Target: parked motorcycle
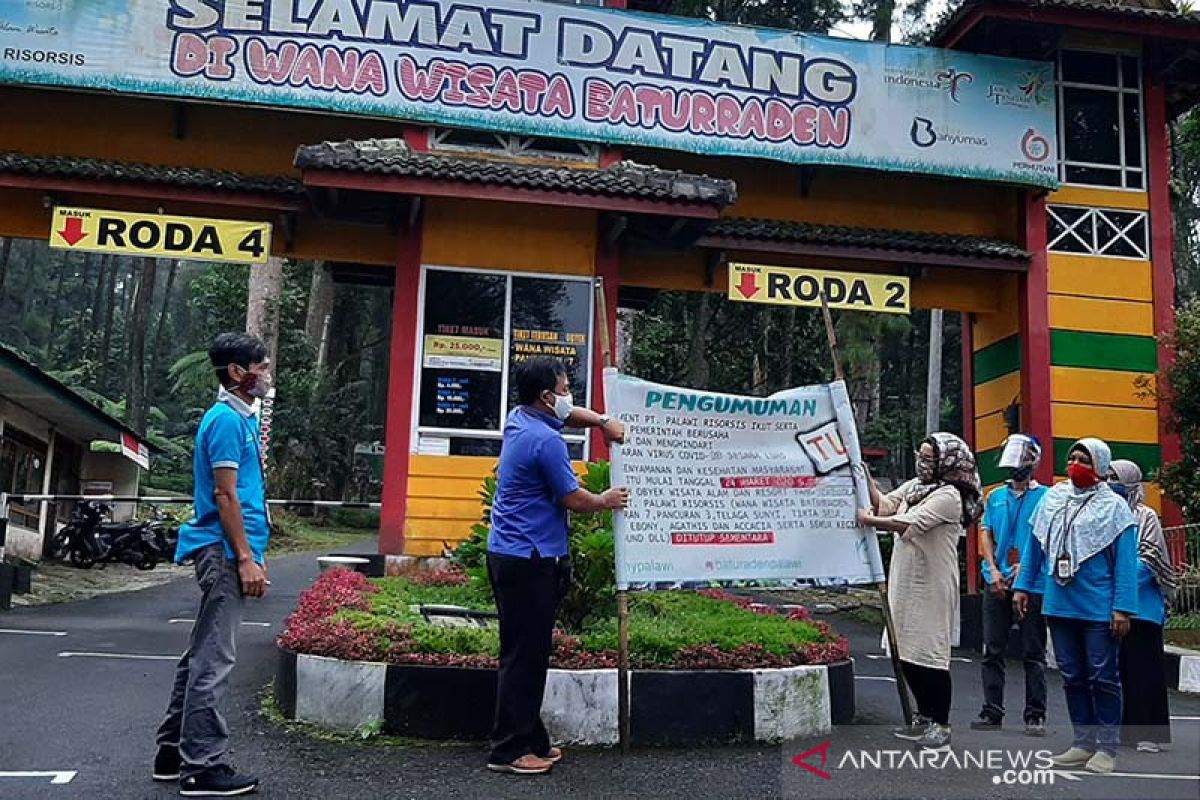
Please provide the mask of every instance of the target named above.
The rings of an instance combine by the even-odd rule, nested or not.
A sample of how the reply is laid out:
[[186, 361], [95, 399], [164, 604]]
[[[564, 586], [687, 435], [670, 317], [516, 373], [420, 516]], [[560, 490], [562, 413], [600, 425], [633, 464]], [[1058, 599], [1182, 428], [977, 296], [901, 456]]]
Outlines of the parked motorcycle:
[[153, 570], [161, 560], [171, 560], [177, 534], [169, 517], [156, 507], [149, 521], [111, 522], [111, 506], [97, 501], [84, 501], [77, 504], [70, 522], [54, 536], [51, 549], [52, 557], [64, 560], [81, 569], [89, 569], [97, 564], [127, 563], [141, 570]]

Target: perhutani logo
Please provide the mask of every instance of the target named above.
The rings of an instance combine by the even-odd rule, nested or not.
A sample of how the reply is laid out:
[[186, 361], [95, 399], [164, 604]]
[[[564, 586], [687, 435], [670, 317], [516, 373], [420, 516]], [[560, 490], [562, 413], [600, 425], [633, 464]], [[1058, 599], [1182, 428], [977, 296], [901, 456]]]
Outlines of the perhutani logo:
[[1042, 786], [1053, 785], [1057, 776], [1049, 750], [1028, 751], [990, 750], [937, 751], [905, 750], [847, 750], [836, 763], [827, 770], [832, 742], [828, 741], [795, 756], [791, 760], [794, 765], [824, 780], [833, 780], [833, 771], [888, 770], [913, 770], [924, 771], [971, 770], [991, 773], [991, 784], [999, 786]]

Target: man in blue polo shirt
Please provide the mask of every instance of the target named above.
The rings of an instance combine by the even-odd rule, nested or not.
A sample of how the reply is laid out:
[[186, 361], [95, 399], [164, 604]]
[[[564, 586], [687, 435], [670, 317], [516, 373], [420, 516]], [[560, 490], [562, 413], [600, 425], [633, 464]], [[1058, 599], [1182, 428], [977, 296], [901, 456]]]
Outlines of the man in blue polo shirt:
[[[988, 494], [979, 535], [982, 573], [986, 588], [983, 600], [984, 657], [981, 667], [984, 703], [978, 718], [970, 724], [973, 730], [1000, 730], [1005, 711], [1004, 697], [1008, 640], [1014, 623], [1018, 627], [1025, 672], [1025, 702], [1023, 715], [1026, 736], [1045, 736], [1046, 694], [1045, 670], [1047, 631], [1041, 608], [1041, 594], [1032, 595], [1028, 612], [1023, 619], [1015, 619], [1013, 608], [1014, 585], [1022, 570], [1020, 555], [1031, 533], [1030, 521], [1047, 489], [1031, 477], [1041, 460], [1042, 450], [1037, 438], [1013, 433], [1006, 441], [1001, 453], [1000, 466], [1009, 470], [1010, 480]], [[1045, 577], [1038, 574], [1034, 579], [1040, 587]]]
[[488, 571], [500, 618], [500, 656], [492, 747], [487, 766], [492, 771], [520, 774], [546, 773], [563, 755], [551, 742], [540, 717], [557, 607], [571, 582], [568, 534], [568, 512], [583, 513], [625, 509], [629, 491], [616, 487], [597, 495], [580, 487], [561, 432], [565, 425], [602, 427], [609, 440], [622, 441], [625, 430], [620, 422], [573, 405], [566, 369], [559, 360], [537, 356], [520, 363], [515, 370], [519, 407], [512, 411], [505, 425], [487, 556]]
[[161, 781], [179, 780], [183, 797], [234, 796], [255, 791], [258, 778], [237, 773], [225, 759], [229, 733], [220, 708], [236, 658], [236, 636], [242, 617], [243, 597], [263, 597], [268, 583], [264, 563], [270, 528], [265, 496], [256, 401], [266, 396], [272, 384], [267, 346], [258, 338], [244, 334], [226, 333], [217, 337], [208, 355], [221, 385], [216, 402], [202, 418], [197, 434], [194, 455], [194, 518], [181, 528], [174, 560], [193, 559], [202, 597], [187, 649], [179, 661], [167, 713], [156, 734], [158, 747], [152, 778]]

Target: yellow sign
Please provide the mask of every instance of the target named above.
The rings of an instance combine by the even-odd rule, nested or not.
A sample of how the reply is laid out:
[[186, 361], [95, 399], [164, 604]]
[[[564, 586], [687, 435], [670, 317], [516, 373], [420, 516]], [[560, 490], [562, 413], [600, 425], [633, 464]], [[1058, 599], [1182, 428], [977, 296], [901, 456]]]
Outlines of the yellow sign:
[[732, 300], [768, 304], [820, 307], [822, 292], [830, 308], [890, 313], [910, 313], [910, 279], [903, 276], [801, 269], [730, 262], [728, 295]]
[[63, 207], [55, 207], [49, 241], [51, 247], [70, 250], [116, 253], [140, 256], [177, 258], [240, 263], [264, 262], [270, 254], [271, 227], [269, 223], [132, 213], [104, 210]]
[[499, 372], [502, 368], [504, 343], [502, 339], [475, 337], [440, 335], [426, 335], [424, 342], [424, 355], [423, 364], [425, 368], [455, 368]]

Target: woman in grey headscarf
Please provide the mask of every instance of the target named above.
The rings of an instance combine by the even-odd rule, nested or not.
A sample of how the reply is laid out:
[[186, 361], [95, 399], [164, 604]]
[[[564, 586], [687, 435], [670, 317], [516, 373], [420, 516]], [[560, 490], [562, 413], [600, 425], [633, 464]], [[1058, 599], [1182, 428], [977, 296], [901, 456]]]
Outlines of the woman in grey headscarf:
[[[1074, 732], [1072, 747], [1051, 759], [1058, 768], [1084, 767], [1091, 772], [1112, 773], [1120, 737], [1122, 698], [1118, 667], [1120, 639], [1128, 633], [1131, 618], [1138, 610], [1136, 583], [1137, 555], [1137, 522], [1127, 503], [1106, 484], [1112, 453], [1104, 440], [1085, 437], [1069, 449], [1067, 471], [1070, 480], [1052, 487], [1044, 496], [1032, 520], [1032, 535], [1027, 539], [1020, 563], [1024, 565], [1015, 587], [1014, 607], [1022, 618], [1030, 606], [1030, 593], [1043, 593], [1043, 614], [1048, 622]], [[1036, 586], [1038, 573], [1046, 575], [1043, 586]]]
[[1138, 521], [1137, 612], [1121, 647], [1120, 667], [1123, 696], [1123, 739], [1128, 746], [1136, 743], [1139, 752], [1158, 752], [1161, 744], [1171, 742], [1168, 700], [1163, 657], [1163, 627], [1166, 615], [1166, 602], [1178, 584], [1158, 515], [1143, 502], [1145, 494], [1142, 470], [1133, 461], [1117, 460], [1112, 462], [1109, 479], [1111, 487], [1126, 498]]
[[869, 484], [874, 515], [864, 510], [859, 513], [860, 524], [897, 533], [891, 563], [889, 582], [896, 589], [889, 598], [895, 626], [898, 653], [906, 680], [916, 700], [918, 713], [910, 725], [894, 730], [895, 736], [916, 742], [922, 749], [945, 750], [950, 748], [951, 732], [949, 721], [952, 693], [950, 670], [951, 643], [958, 610], [959, 576], [957, 545], [965, 527], [977, 521], [981, 513], [981, 488], [974, 455], [963, 440], [950, 433], [934, 433], [921, 444], [917, 460], [917, 477], [884, 496], [872, 480]]

